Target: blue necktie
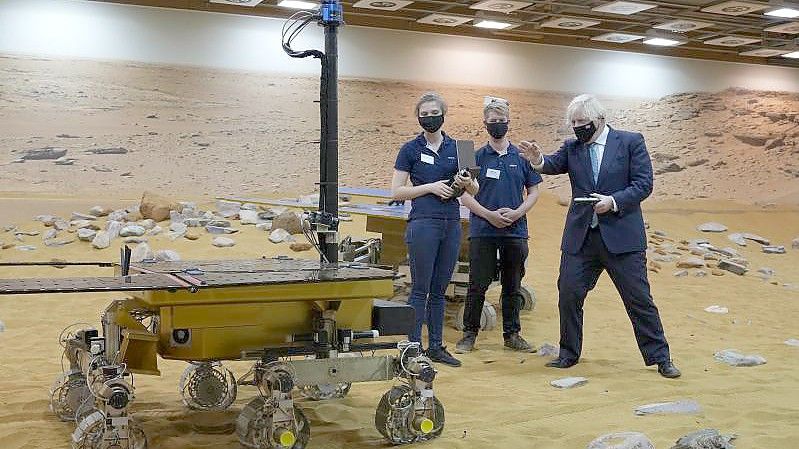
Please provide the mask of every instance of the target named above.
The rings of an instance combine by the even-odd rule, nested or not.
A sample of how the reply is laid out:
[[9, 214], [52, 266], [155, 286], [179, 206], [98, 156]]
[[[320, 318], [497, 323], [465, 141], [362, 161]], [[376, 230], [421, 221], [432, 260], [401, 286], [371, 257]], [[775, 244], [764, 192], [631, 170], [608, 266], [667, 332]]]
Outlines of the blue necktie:
[[[600, 168], [600, 164], [598, 152], [598, 145], [595, 143], [591, 143], [589, 146], [589, 154], [592, 168], [593, 176], [594, 186], [596, 186], [598, 180], [598, 176]], [[592, 220], [590, 227], [595, 229], [598, 225], [598, 217], [596, 213], [593, 213]]]
[[600, 168], [600, 164], [598, 152], [598, 146], [595, 142], [589, 145], [589, 153], [592, 167], [593, 175], [594, 185], [596, 185], [598, 178]]

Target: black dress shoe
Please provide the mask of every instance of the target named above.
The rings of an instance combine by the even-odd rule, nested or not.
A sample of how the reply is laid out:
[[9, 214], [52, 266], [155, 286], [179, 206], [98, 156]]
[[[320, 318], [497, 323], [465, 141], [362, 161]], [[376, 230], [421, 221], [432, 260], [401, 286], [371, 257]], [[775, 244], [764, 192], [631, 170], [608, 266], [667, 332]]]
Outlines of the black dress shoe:
[[660, 375], [666, 378], [677, 378], [681, 376], [681, 373], [679, 369], [677, 369], [671, 361], [666, 361], [668, 362], [663, 362], [658, 364], [658, 371]]
[[545, 367], [559, 368], [564, 369], [569, 368], [577, 364], [577, 360], [574, 360], [557, 358], [547, 363]]

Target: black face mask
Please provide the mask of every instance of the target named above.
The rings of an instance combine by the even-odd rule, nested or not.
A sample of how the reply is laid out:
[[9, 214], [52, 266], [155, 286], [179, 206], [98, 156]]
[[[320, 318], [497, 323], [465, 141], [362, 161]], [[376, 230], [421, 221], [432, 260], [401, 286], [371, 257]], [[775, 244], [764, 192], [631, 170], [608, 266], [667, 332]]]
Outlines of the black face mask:
[[485, 124], [487, 132], [495, 139], [500, 139], [504, 137], [508, 132], [509, 122], [499, 123], [487, 123]]
[[444, 120], [444, 115], [438, 115], [436, 116], [426, 116], [418, 118], [419, 123], [424, 130], [430, 133], [433, 133], [437, 131], [443, 126]]
[[593, 122], [589, 122], [588, 124], [576, 127], [573, 128], [575, 134], [578, 141], [584, 144], [588, 142], [596, 132], [597, 128]]

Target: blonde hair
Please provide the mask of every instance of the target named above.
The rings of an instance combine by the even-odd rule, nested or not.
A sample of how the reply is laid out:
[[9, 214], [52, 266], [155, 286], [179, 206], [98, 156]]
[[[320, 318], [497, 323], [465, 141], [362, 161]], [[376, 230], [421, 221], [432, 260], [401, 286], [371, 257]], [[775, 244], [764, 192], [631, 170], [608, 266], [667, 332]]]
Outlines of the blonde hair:
[[504, 99], [496, 97], [486, 96], [484, 99], [484, 120], [487, 119], [488, 114], [492, 111], [509, 119], [510, 115], [509, 102]]
[[444, 98], [439, 93], [432, 91], [428, 91], [421, 95], [415, 106], [415, 114], [418, 118], [420, 108], [422, 104], [429, 102], [436, 102], [439, 106], [443, 116], [447, 114], [448, 106]]
[[588, 94], [583, 94], [574, 98], [568, 106], [566, 113], [566, 120], [570, 127], [573, 119], [579, 112], [583, 113], [588, 120], [595, 122], [606, 118], [606, 111], [604, 107], [594, 95]]

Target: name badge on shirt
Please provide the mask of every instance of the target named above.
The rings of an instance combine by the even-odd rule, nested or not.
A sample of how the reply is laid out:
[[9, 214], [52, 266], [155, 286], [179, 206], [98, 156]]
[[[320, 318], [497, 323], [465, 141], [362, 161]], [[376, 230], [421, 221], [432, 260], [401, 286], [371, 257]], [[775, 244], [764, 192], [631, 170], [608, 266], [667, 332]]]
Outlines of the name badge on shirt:
[[487, 178], [498, 179], [500, 178], [500, 171], [496, 169], [492, 169], [488, 168], [486, 174]]
[[428, 164], [434, 164], [435, 162], [434, 157], [430, 155], [425, 154], [421, 154], [421, 161]]

